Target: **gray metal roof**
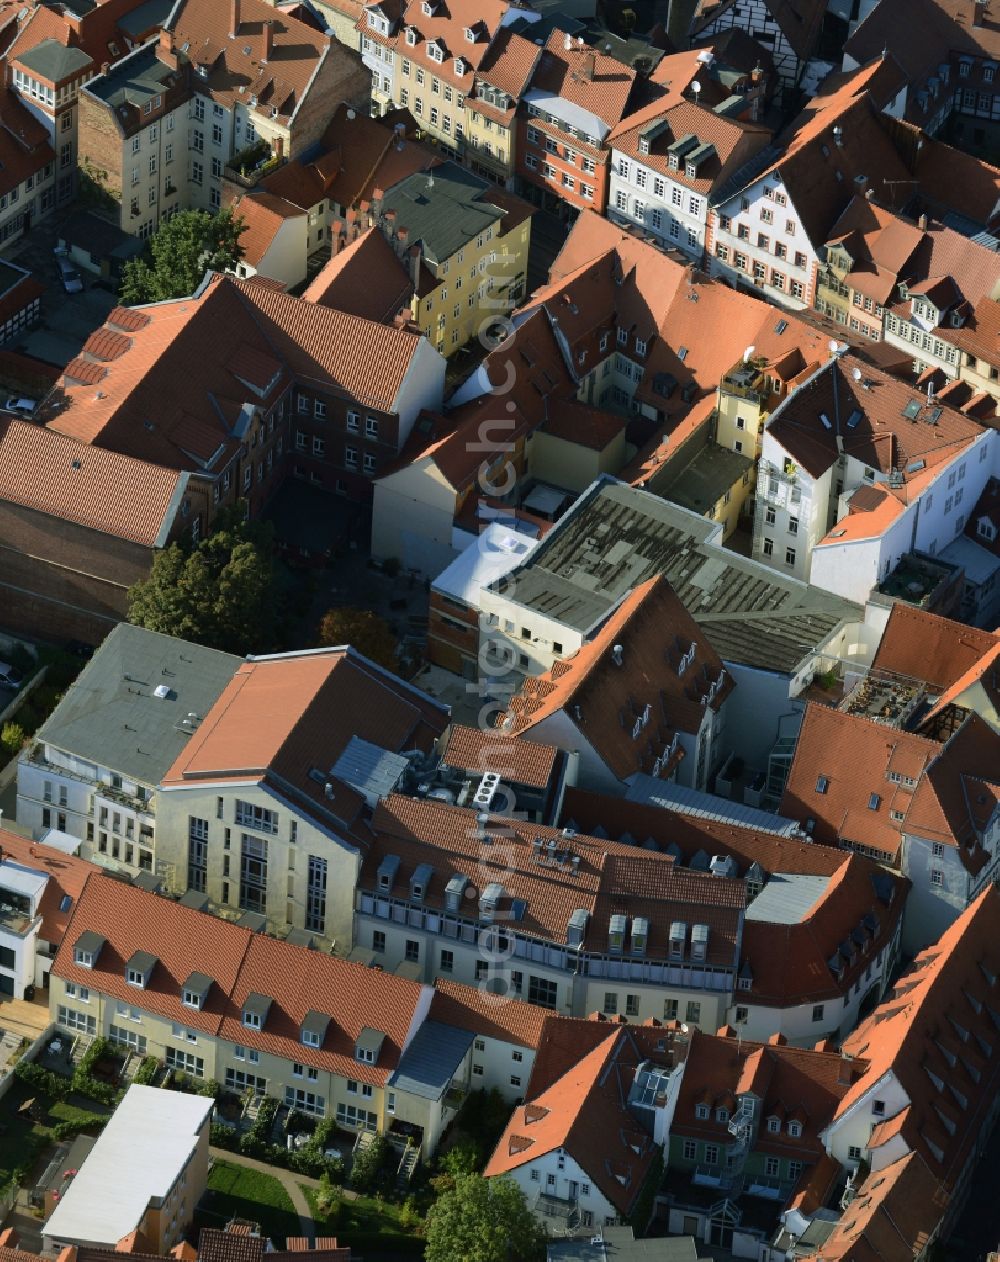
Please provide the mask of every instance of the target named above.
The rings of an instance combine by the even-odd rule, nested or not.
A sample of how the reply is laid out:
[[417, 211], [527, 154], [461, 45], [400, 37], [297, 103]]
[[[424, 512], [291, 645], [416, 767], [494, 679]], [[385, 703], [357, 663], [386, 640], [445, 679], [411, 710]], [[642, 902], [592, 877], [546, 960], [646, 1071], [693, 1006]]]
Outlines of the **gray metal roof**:
[[371, 806], [394, 790], [409, 764], [405, 757], [382, 748], [357, 736], [352, 737], [331, 770], [331, 778], [340, 780], [361, 794]]
[[628, 801], [668, 808], [689, 816], [753, 828], [758, 831], [787, 836], [793, 835], [798, 827], [797, 822], [767, 811], [640, 773], [632, 777], [625, 796]]
[[388, 190], [383, 198], [382, 211], [395, 211], [397, 229], [406, 228], [410, 245], [420, 242], [428, 259], [435, 264], [448, 259], [503, 217], [503, 212], [489, 200], [489, 192], [494, 186], [450, 160], [431, 171], [414, 174]]
[[726, 661], [790, 674], [844, 623], [863, 620], [859, 606], [723, 548], [719, 524], [641, 489], [604, 477], [592, 484], [521, 565], [492, 585], [501, 595], [509, 590], [511, 600], [588, 636], [637, 585], [659, 574], [664, 575], [721, 657]]
[[801, 923], [825, 892], [831, 879], [827, 876], [778, 873], [771, 875], [763, 889], [748, 906], [745, 913], [747, 920], [774, 924], [789, 925]]
[[197, 971], [191, 973], [184, 984], [184, 989], [203, 996], [207, 993], [213, 983], [213, 979], [206, 974]]
[[[196, 729], [196, 721], [185, 727], [183, 722], [190, 713], [204, 718], [240, 665], [242, 658], [123, 623], [114, 628], [36, 735], [36, 739], [145, 784], [155, 785], [162, 779]], [[159, 685], [170, 689], [166, 698], [153, 695]]]
[[474, 1033], [428, 1019], [422, 1025], [402, 1056], [396, 1069], [389, 1080], [389, 1086], [419, 1097], [436, 1101], [443, 1097], [474, 1040]]
[[42, 78], [57, 83], [78, 73], [82, 70], [92, 65], [92, 58], [81, 49], [73, 46], [65, 46], [55, 39], [48, 38], [23, 53], [17, 55], [17, 61]]

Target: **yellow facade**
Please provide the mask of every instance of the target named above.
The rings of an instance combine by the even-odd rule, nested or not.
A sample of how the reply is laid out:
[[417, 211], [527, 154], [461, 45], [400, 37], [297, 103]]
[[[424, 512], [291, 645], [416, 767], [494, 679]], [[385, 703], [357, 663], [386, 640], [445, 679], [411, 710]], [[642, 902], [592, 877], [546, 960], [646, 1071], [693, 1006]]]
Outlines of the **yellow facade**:
[[468, 160], [473, 168], [502, 183], [506, 183], [513, 176], [515, 153], [515, 130], [513, 120], [507, 127], [471, 108], [467, 108], [465, 126]]
[[764, 432], [769, 414], [767, 407], [768, 389], [756, 365], [752, 362], [748, 364], [740, 363], [725, 375], [718, 391], [716, 441], [722, 447], [743, 454], [756, 462], [760, 457]]
[[411, 301], [413, 320], [440, 354], [448, 356], [486, 332], [492, 323], [510, 311], [522, 299], [526, 281], [531, 222], [530, 218], [502, 235], [496, 223], [478, 238], [473, 239], [449, 258], [441, 261], [436, 270], [438, 282], [432, 290]]

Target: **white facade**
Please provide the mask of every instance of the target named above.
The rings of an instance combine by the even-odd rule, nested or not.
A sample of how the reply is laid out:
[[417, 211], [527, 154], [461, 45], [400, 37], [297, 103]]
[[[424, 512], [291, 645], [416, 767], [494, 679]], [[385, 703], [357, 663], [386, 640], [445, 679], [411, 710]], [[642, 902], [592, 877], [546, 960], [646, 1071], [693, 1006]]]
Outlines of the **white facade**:
[[748, 285], [770, 302], [798, 310], [812, 305], [819, 260], [778, 172], [772, 172], [750, 184], [739, 193], [713, 206], [711, 213], [711, 247], [708, 260], [709, 275], [734, 283]]
[[726, 6], [716, 20], [699, 29], [698, 40], [708, 40], [734, 27], [745, 31], [767, 47], [772, 53], [776, 71], [784, 83], [796, 83], [803, 65], [773, 15], [765, 0], [747, 0], [736, 6]]
[[914, 494], [887, 526], [868, 537], [836, 536], [835, 525], [848, 514], [850, 497], [862, 486], [889, 486], [891, 476], [869, 467], [852, 455], [842, 454], [821, 474], [813, 478], [775, 438], [770, 430], [765, 430], [756, 494], [753, 556], [756, 560], [855, 602], [863, 603], [908, 552], [940, 553], [964, 528], [969, 514], [1000, 459], [996, 431], [986, 429], [958, 453], [936, 467], [935, 476]]
[[40, 906], [49, 878], [44, 872], [36, 870], [21, 862], [7, 857], [0, 864], [0, 995], [21, 999], [27, 986], [45, 986], [51, 962], [46, 945], [40, 938], [41, 921]]
[[125, 777], [114, 769], [89, 762], [45, 742], [37, 747], [29, 746], [20, 757], [17, 770], [17, 819], [37, 840], [51, 827], [80, 840], [82, 856], [99, 865], [132, 873], [155, 870], [155, 785]]
[[681, 182], [651, 168], [613, 148], [611, 157], [608, 202], [608, 217], [614, 222], [637, 226], [656, 236], [659, 245], [677, 248], [699, 263], [704, 253], [707, 231], [709, 202], [707, 197], [692, 190]]
[[540, 1217], [545, 1217], [546, 1210], [537, 1202], [539, 1197], [552, 1198], [564, 1204], [567, 1214], [573, 1207], [578, 1211], [581, 1228], [616, 1225], [621, 1220], [615, 1207], [594, 1183], [592, 1177], [564, 1149], [556, 1149], [542, 1155], [532, 1161], [516, 1167], [508, 1176], [522, 1189], [529, 1207]]
[[859, 1162], [868, 1159], [868, 1145], [873, 1128], [881, 1122], [896, 1116], [911, 1103], [910, 1098], [892, 1070], [870, 1084], [859, 1099], [828, 1127], [821, 1137], [827, 1152], [843, 1165], [856, 1168]]

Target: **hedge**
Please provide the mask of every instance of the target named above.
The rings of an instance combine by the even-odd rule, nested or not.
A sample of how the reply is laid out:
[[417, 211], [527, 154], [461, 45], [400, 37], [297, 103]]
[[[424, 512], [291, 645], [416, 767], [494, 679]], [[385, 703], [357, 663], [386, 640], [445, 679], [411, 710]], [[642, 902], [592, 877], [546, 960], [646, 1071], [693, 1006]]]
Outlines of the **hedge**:
[[75, 1119], [57, 1122], [52, 1128], [54, 1139], [61, 1140], [72, 1138], [84, 1131], [97, 1127], [103, 1127], [109, 1119], [106, 1115], [90, 1113], [83, 1114]]
[[141, 1085], [152, 1085], [160, 1071], [161, 1063], [156, 1057], [145, 1055], [133, 1079], [134, 1083]]
[[23, 1059], [15, 1065], [14, 1073], [17, 1078], [34, 1090], [51, 1096], [56, 1099], [63, 1099], [70, 1093], [72, 1086], [71, 1081], [32, 1062]]

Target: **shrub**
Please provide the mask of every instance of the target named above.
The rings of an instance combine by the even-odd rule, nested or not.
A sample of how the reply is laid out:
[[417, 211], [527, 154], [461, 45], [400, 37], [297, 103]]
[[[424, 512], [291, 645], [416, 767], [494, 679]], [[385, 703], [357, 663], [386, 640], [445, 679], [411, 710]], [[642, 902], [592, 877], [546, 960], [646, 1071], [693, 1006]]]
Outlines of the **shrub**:
[[0, 745], [5, 755], [9, 758], [16, 756], [27, 739], [27, 733], [19, 722], [6, 722], [0, 732]]
[[353, 1161], [350, 1180], [352, 1187], [360, 1191], [371, 1191], [375, 1186], [387, 1155], [388, 1145], [384, 1136], [375, 1134], [368, 1146], [357, 1151]]
[[152, 1085], [160, 1071], [161, 1063], [155, 1056], [145, 1056], [142, 1061], [133, 1079], [135, 1083], [142, 1085]]
[[55, 1139], [62, 1140], [75, 1137], [82, 1132], [94, 1128], [102, 1128], [108, 1120], [106, 1115], [91, 1113], [81, 1113], [78, 1117], [71, 1120], [60, 1121], [53, 1126], [52, 1132]]
[[232, 1152], [240, 1151], [240, 1136], [238, 1131], [235, 1127], [219, 1122], [213, 1122], [210, 1128], [210, 1145]]
[[327, 1221], [328, 1227], [336, 1228], [344, 1200], [343, 1194], [340, 1188], [335, 1186], [328, 1175], [324, 1174], [321, 1178], [320, 1185], [316, 1198], [316, 1209]]
[[70, 1081], [30, 1061], [22, 1059], [16, 1066], [14, 1072], [17, 1078], [35, 1091], [43, 1093], [57, 1099], [64, 1099], [72, 1089]]
[[74, 1092], [84, 1097], [110, 1106], [115, 1103], [118, 1092], [115, 1086], [97, 1079], [91, 1075], [81, 1072], [82, 1064], [74, 1073], [71, 1083], [71, 1087]]

